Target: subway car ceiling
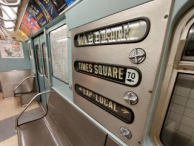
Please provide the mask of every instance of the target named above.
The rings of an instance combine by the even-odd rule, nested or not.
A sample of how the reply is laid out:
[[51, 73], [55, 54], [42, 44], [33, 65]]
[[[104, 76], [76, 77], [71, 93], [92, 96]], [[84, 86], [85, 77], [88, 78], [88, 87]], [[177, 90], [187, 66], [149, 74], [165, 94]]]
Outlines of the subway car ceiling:
[[[0, 0], [1, 15], [0, 34], [0, 90], [3, 94], [5, 99], [21, 93], [21, 105], [28, 105], [33, 98], [40, 103], [41, 107], [47, 111], [43, 118], [51, 122], [51, 128], [54, 124], [48, 119], [53, 118], [61, 132], [65, 135], [64, 139], [55, 129], [48, 132], [58, 133], [49, 139], [57, 137], [54, 145], [64, 145], [64, 143], [74, 145], [99, 145], [114, 146], [118, 145], [141, 146], [194, 146], [194, 63], [193, 43], [194, 31], [194, 0], [188, 0], [105, 0], [8, 0], [4, 1]], [[31, 128], [28, 123], [36, 124], [40, 119], [22, 124], [18, 122], [20, 117], [23, 113], [16, 120], [16, 128], [18, 136], [19, 145], [33, 145], [29, 142], [33, 140], [33, 132], [23, 131]], [[36, 140], [41, 139], [40, 143], [45, 139], [49, 138], [40, 133]], [[30, 93], [30, 97], [24, 99], [26, 93]], [[28, 132], [28, 136], [22, 135]]]

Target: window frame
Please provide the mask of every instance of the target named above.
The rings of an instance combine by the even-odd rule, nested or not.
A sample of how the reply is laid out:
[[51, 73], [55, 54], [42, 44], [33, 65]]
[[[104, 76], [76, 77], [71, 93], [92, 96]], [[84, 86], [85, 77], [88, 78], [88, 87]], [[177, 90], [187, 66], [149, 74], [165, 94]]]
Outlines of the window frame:
[[178, 24], [175, 30], [173, 37], [172, 46], [171, 44], [170, 52], [167, 63], [163, 81], [157, 103], [156, 108], [153, 119], [150, 131], [150, 136], [151, 140], [154, 144], [155, 145], [164, 145], [161, 141], [160, 136], [166, 116], [171, 99], [171, 95], [172, 95], [175, 83], [179, 73], [183, 73], [192, 74], [194, 75], [194, 61], [182, 61], [182, 56], [187, 39], [187, 36], [190, 28], [194, 23], [194, 19], [193, 12], [194, 14], [194, 9], [191, 9], [181, 20]]

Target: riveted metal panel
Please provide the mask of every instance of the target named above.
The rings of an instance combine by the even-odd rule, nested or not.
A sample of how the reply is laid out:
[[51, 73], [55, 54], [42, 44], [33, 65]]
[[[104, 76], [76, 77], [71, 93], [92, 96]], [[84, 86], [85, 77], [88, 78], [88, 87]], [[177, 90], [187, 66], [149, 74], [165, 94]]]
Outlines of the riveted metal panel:
[[[154, 89], [154, 84], [157, 77], [157, 70], [160, 64], [161, 55], [163, 50], [163, 44], [165, 40], [166, 33], [169, 16], [171, 5], [172, 0], [156, 0], [118, 13], [117, 13], [93, 22], [82, 26], [72, 30], [72, 38], [77, 34], [104, 27], [134, 19], [144, 17], [148, 18], [150, 22], [150, 29], [149, 33], [145, 39], [140, 42], [123, 44], [101, 45], [96, 46], [80, 47], [75, 47], [73, 40], [72, 42], [72, 46], [73, 90], [73, 94], [74, 102], [82, 109], [121, 139], [127, 144], [136, 146], [141, 144], [144, 131], [146, 121], [149, 115], [149, 106], [152, 101], [152, 92]], [[114, 65], [118, 65], [138, 68], [141, 71], [142, 75], [141, 83], [135, 87], [129, 87], [113, 82], [78, 72], [74, 69], [74, 62], [76, 61], [95, 62]], [[128, 107], [134, 112], [134, 120], [132, 124], [128, 124], [113, 116], [104, 110], [80, 96], [75, 92], [75, 84], [80, 85], [92, 91], [110, 99], [118, 103]], [[133, 64], [129, 59], [129, 53], [135, 48], [141, 48], [145, 50], [146, 54], [146, 58], [143, 63], [139, 64]], [[124, 95], [127, 91], [131, 91], [137, 94], [139, 99], [137, 105], [130, 105], [123, 99]], [[125, 126], [131, 131], [132, 135], [132, 139], [127, 139], [119, 133], [119, 129], [121, 126]]]

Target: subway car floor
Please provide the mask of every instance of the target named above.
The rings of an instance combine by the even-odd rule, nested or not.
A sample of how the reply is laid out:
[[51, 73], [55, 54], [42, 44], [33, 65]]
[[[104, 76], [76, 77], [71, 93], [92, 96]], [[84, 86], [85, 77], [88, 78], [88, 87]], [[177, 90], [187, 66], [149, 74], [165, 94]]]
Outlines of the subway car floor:
[[[4, 93], [0, 92], [0, 146], [18, 146], [18, 143], [17, 134], [15, 131], [15, 120], [17, 116], [17, 115], [25, 108], [21, 106], [20, 101], [20, 97], [12, 97], [5, 99], [3, 99], [3, 94]], [[38, 117], [41, 115], [43, 115], [43, 111], [39, 104], [36, 102], [35, 102], [27, 109], [24, 115], [22, 115], [22, 118], [20, 122], [22, 123], [33, 119]]]

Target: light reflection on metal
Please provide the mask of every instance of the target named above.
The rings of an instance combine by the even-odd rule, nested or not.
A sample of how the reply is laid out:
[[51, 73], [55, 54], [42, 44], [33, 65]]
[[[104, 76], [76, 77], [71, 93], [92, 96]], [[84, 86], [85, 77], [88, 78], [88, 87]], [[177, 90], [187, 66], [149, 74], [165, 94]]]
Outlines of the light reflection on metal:
[[8, 3], [8, 2], [4, 0], [0, 0], [0, 5], [2, 5], [10, 7], [16, 7], [20, 6], [21, 2], [21, 0], [17, 0], [16, 2], [12, 3]]

